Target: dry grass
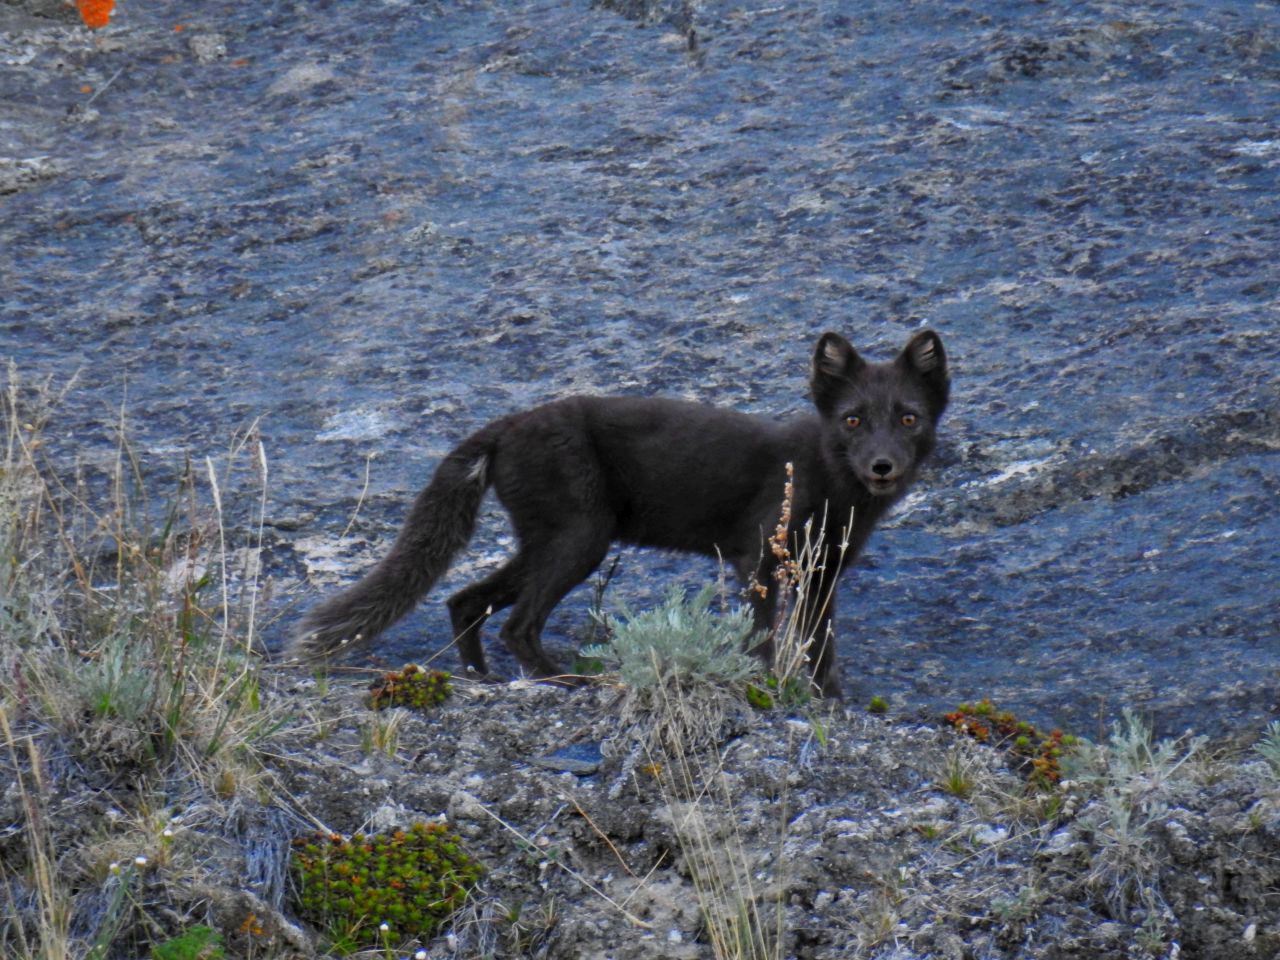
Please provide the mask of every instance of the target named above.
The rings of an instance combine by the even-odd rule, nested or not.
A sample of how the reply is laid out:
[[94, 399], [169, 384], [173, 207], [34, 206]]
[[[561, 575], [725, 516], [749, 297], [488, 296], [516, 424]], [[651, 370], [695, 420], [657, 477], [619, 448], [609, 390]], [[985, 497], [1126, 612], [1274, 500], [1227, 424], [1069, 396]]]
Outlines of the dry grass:
[[[786, 862], [783, 847], [790, 814], [785, 799], [778, 807], [776, 844], [772, 850], [761, 850], [746, 841], [733, 779], [725, 771], [723, 754], [717, 746], [699, 749], [677, 742], [669, 742], [650, 753], [650, 767], [656, 774], [686, 868], [695, 889], [703, 924], [703, 934], [718, 960], [780, 960], [785, 954], [786, 928], [784, 888]], [[688, 723], [682, 718], [700, 715], [706, 709], [700, 699], [688, 695], [679, 683], [661, 688], [660, 701], [662, 712], [676, 719], [667, 721], [672, 727]]]
[[[779, 522], [768, 544], [777, 562], [774, 577], [780, 597], [771, 639], [773, 654], [772, 673], [780, 691], [811, 689], [812, 651], [816, 645], [820, 648], [828, 642], [831, 625], [824, 615], [831, 608], [838, 578], [825, 575], [828, 539], [827, 516], [809, 518], [794, 537], [789, 536], [794, 489], [793, 466], [789, 462], [786, 466], [787, 475]], [[842, 564], [848, 549], [848, 537], [853, 521], [852, 512], [841, 529], [836, 549], [837, 568]], [[826, 634], [818, 636], [824, 623]], [[753, 589], [767, 589], [758, 583]]]
[[[125, 438], [123, 413], [116, 427], [116, 456], [105, 477], [71, 469], [46, 457], [46, 438], [61, 396], [46, 385], [26, 385], [10, 367], [0, 406], [0, 710], [0, 764], [17, 789], [17, 805], [27, 829], [1, 838], [3, 899], [9, 920], [0, 924], [0, 953], [17, 958], [105, 957], [132, 950], [137, 955], [182, 929], [185, 903], [173, 897], [184, 864], [199, 862], [202, 831], [190, 829], [202, 809], [231, 804], [263, 788], [256, 749], [279, 722], [261, 695], [261, 658], [255, 647], [262, 598], [257, 570], [267, 490], [267, 460], [254, 426], [233, 441], [220, 473], [209, 458], [197, 470], [189, 463], [166, 505], [151, 502], [138, 460]], [[225, 492], [246, 477], [254, 482], [253, 518], [235, 546], [227, 528]], [[86, 795], [69, 784], [102, 783], [96, 802], [109, 816], [79, 808]]]
[[[0, 704], [0, 731], [3, 735], [13, 769], [18, 772], [15, 781], [20, 807], [26, 826], [26, 851], [29, 874], [20, 884], [6, 861], [0, 875], [6, 894], [8, 923], [0, 926], [0, 942], [8, 943], [22, 957], [42, 955], [55, 958], [70, 956], [70, 898], [56, 879], [57, 854], [53, 845], [44, 798], [46, 791], [42, 776], [43, 759], [32, 737], [16, 738], [10, 725], [8, 704]], [[18, 899], [22, 890], [33, 892], [35, 921], [30, 932], [22, 920], [22, 911]]]

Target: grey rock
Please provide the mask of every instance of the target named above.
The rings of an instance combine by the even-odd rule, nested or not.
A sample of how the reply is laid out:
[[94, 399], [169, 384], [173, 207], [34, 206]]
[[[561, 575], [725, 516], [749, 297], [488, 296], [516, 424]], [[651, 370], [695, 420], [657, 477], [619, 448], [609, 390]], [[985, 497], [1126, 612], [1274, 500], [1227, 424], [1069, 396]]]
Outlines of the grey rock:
[[579, 776], [588, 776], [597, 773], [603, 761], [599, 743], [582, 743], [568, 745], [549, 754], [533, 758], [529, 761], [537, 766], [556, 771], [573, 773]]
[[47, 157], [38, 157], [22, 159], [0, 157], [0, 195], [11, 194], [34, 186], [43, 181], [56, 177], [62, 170], [62, 165]]
[[188, 43], [192, 54], [199, 63], [209, 64], [227, 57], [227, 39], [222, 33], [211, 32], [197, 34], [190, 37]]

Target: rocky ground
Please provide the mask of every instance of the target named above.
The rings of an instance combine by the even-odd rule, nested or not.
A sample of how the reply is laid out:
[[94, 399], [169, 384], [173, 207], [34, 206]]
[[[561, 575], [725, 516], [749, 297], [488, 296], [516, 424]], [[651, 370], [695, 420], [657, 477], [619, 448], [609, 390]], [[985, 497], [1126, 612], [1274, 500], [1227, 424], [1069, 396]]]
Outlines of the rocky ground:
[[[594, 744], [611, 734], [615, 689], [566, 692], [522, 683], [511, 687], [466, 687], [440, 712], [406, 722], [395, 760], [355, 753], [350, 724], [310, 751], [316, 765], [284, 772], [290, 791], [330, 827], [346, 831], [441, 813], [491, 867], [482, 905], [452, 928], [457, 942], [432, 946], [433, 956], [472, 955], [486, 945], [498, 955], [596, 958], [711, 957], [693, 874], [698, 855], [684, 846], [675, 823], [697, 805], [721, 853], [784, 933], [777, 956], [825, 958], [996, 958], [1271, 957], [1280, 953], [1280, 919], [1274, 899], [1280, 838], [1280, 785], [1259, 766], [1196, 761], [1161, 784], [1154, 768], [1132, 785], [1135, 815], [1130, 835], [1116, 827], [1094, 787], [1081, 783], [1038, 795], [999, 750], [977, 745], [937, 722], [878, 717], [850, 709], [748, 714], [742, 733], [702, 760], [718, 770], [700, 804], [691, 805], [645, 763], [626, 765], [625, 750], [588, 775], [545, 769], [539, 761], [574, 743]], [[324, 709], [350, 716], [351, 693], [333, 690]], [[501, 919], [514, 904], [521, 906], [518, 925]], [[954, 789], [956, 768], [967, 787]]]
[[[742, 710], [732, 736], [715, 750], [685, 756], [691, 777], [673, 776], [680, 758], [634, 755], [616, 736], [617, 688], [608, 685], [570, 692], [542, 685], [458, 685], [446, 705], [394, 719], [366, 708], [363, 681], [285, 677], [270, 703], [293, 719], [266, 747], [267, 767], [228, 800], [175, 783], [168, 808], [152, 810], [153, 838], [134, 848], [110, 848], [125, 863], [139, 849], [154, 861], [137, 897], [170, 905], [150, 934], [210, 922], [234, 957], [314, 957], [326, 941], [299, 918], [286, 862], [289, 836], [317, 831], [372, 834], [442, 818], [487, 872], [474, 899], [437, 937], [400, 946], [397, 957], [422, 949], [432, 958], [527, 957], [638, 960], [715, 957], [708, 920], [745, 901], [759, 905], [769, 949], [751, 956], [883, 960], [984, 958], [1126, 960], [1151, 957], [1232, 960], [1280, 955], [1280, 913], [1273, 894], [1280, 879], [1280, 780], [1256, 756], [1223, 754], [1184, 739], [1159, 760], [1128, 770], [1069, 764], [1066, 783], [1035, 791], [1007, 751], [978, 743], [940, 722], [818, 707], [794, 712]], [[71, 833], [129, 805], [126, 785], [59, 780], [55, 763], [52, 815]], [[163, 813], [172, 840], [156, 840]]]

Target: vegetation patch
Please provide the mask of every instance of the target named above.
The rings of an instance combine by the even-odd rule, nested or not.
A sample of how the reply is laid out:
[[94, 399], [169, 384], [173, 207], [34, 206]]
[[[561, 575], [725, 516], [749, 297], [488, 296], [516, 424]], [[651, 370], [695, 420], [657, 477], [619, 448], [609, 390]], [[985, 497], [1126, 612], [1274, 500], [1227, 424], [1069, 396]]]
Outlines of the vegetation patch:
[[153, 946], [151, 952], [151, 960], [221, 960], [227, 955], [222, 943], [221, 934], [206, 925], [196, 925], [168, 941]]
[[463, 850], [459, 839], [440, 823], [415, 823], [407, 829], [389, 834], [361, 835], [318, 834], [295, 839], [291, 867], [296, 886], [299, 915], [326, 932], [336, 952], [345, 953], [391, 941], [426, 940], [463, 904], [482, 876], [482, 867]]
[[746, 701], [758, 709], [767, 710], [777, 707], [788, 709], [806, 707], [814, 701], [813, 686], [809, 676], [793, 676], [783, 679], [771, 673], [759, 683], [748, 683], [746, 689]]
[[1016, 766], [1026, 773], [1028, 785], [1041, 790], [1053, 789], [1062, 779], [1062, 759], [1078, 748], [1081, 742], [1078, 738], [1056, 729], [1043, 733], [1030, 723], [1016, 717], [1012, 712], [998, 710], [990, 700], [985, 699], [975, 704], [963, 703], [943, 717], [950, 726], [980, 742], [1006, 749], [1011, 755]]
[[[11, 366], [0, 395], [0, 674], [0, 822], [21, 824], [21, 830], [0, 830], [0, 956], [31, 960], [214, 957], [225, 947], [201, 925], [223, 937], [246, 915], [223, 894], [244, 885], [236, 871], [266, 855], [269, 843], [245, 836], [272, 819], [260, 804], [271, 792], [264, 759], [288, 718], [266, 695], [258, 619], [264, 597], [258, 570], [264, 542], [267, 459], [255, 424], [233, 439], [223, 458], [185, 465], [167, 499], [153, 499], [128, 438], [123, 414], [115, 428], [116, 458], [89, 469], [73, 471], [49, 451], [59, 397], [45, 384], [23, 384]], [[275, 944], [289, 939], [286, 922], [264, 901]], [[260, 888], [270, 899], [274, 882], [270, 869]]]
[[415, 664], [406, 664], [401, 670], [386, 672], [371, 684], [368, 701], [371, 708], [377, 710], [395, 707], [423, 710], [442, 704], [452, 692], [449, 673], [441, 670], [427, 670]]
[[1280, 777], [1280, 721], [1271, 721], [1261, 739], [1254, 747], [1254, 754], [1264, 762], [1273, 776]]
[[625, 610], [609, 619], [609, 645], [585, 648], [583, 655], [601, 658], [614, 667], [622, 692], [618, 712], [624, 734], [617, 742], [630, 746], [638, 742], [646, 750], [661, 748], [700, 749], [723, 741], [730, 733], [741, 730], [749, 680], [759, 673], [759, 662], [746, 651], [754, 632], [750, 611], [743, 608], [712, 609], [716, 586], [710, 585], [689, 598], [678, 587], [671, 590], [661, 607], [638, 614]]

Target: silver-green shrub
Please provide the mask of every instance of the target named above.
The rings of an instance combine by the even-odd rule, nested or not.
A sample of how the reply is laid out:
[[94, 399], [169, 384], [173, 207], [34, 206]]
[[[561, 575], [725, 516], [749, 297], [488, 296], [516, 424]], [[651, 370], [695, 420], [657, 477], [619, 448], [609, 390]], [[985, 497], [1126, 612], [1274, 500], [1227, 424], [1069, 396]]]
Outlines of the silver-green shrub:
[[713, 611], [711, 601], [717, 589], [713, 583], [689, 598], [677, 587], [672, 589], [659, 607], [637, 614], [623, 607], [618, 615], [607, 616], [610, 643], [585, 648], [582, 652], [586, 656], [616, 662], [620, 680], [632, 689], [651, 689], [667, 686], [673, 682], [708, 682], [729, 685], [744, 683], [758, 668], [758, 661], [746, 652], [751, 643], [754, 629], [750, 611], [739, 606]]

